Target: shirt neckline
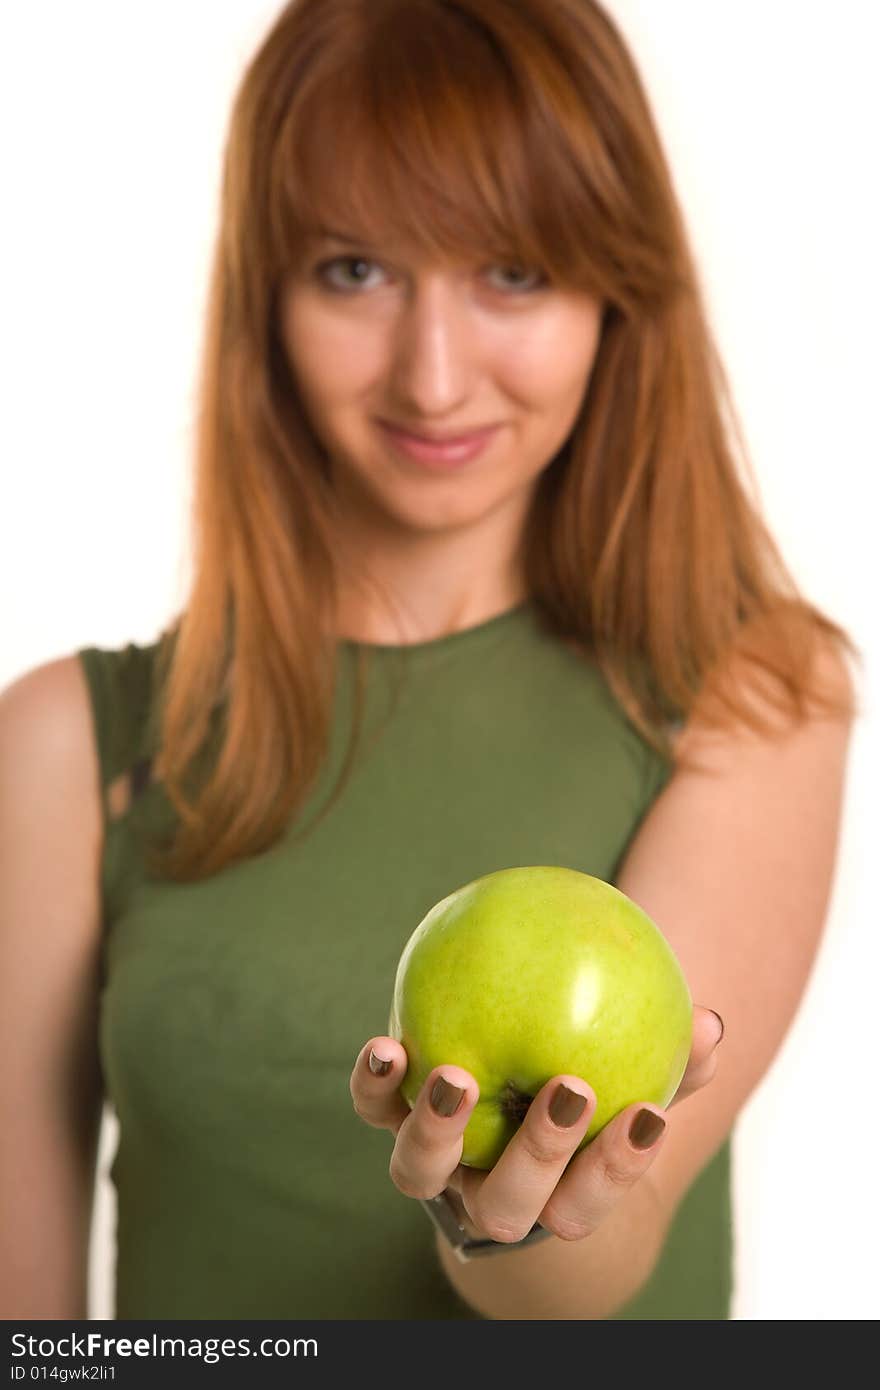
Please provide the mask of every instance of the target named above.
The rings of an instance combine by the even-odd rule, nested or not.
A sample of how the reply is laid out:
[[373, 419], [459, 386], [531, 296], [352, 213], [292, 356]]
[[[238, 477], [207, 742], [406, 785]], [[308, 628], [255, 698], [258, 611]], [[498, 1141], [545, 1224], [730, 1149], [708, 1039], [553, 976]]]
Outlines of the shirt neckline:
[[411, 643], [374, 643], [348, 638], [340, 639], [339, 646], [349, 652], [364, 650], [379, 658], [386, 657], [405, 656], [409, 659], [441, 653], [445, 654], [455, 649], [479, 644], [488, 637], [492, 637], [512, 626], [531, 609], [531, 597], [526, 597], [514, 606], [473, 625], [434, 638]]

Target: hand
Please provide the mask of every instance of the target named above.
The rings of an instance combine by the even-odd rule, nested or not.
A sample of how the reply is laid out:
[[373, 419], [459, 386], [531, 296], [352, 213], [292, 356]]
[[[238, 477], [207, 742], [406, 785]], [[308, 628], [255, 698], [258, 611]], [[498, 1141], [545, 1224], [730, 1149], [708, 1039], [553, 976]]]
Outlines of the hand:
[[[398, 1090], [408, 1064], [405, 1050], [400, 1043], [384, 1035], [373, 1038], [361, 1048], [349, 1082], [355, 1112], [370, 1126], [389, 1129], [396, 1137], [389, 1168], [391, 1179], [404, 1195], [427, 1200], [448, 1189], [457, 1194], [474, 1234], [509, 1244], [521, 1240], [537, 1222], [565, 1241], [588, 1236], [650, 1166], [661, 1147], [666, 1128], [664, 1116], [672, 1106], [707, 1084], [714, 1075], [723, 1026], [712, 1009], [694, 1007], [692, 1047], [686, 1072], [666, 1112], [654, 1104], [635, 1102], [609, 1121], [586, 1149], [573, 1157], [588, 1128], [596, 1107], [596, 1096], [584, 1078], [560, 1074], [546, 1083], [532, 1100], [522, 1124], [490, 1172], [461, 1165], [462, 1135], [480, 1092], [474, 1077], [462, 1068], [446, 1063], [429, 1073], [412, 1110]], [[561, 1094], [567, 1115], [552, 1108], [560, 1082], [576, 1095]], [[392, 1064], [384, 1075], [376, 1074], [370, 1064], [371, 1054]], [[431, 1103], [432, 1099], [450, 1113], [440, 1115]], [[572, 1122], [581, 1097], [587, 1102]], [[460, 1098], [449, 1087], [462, 1089]]]

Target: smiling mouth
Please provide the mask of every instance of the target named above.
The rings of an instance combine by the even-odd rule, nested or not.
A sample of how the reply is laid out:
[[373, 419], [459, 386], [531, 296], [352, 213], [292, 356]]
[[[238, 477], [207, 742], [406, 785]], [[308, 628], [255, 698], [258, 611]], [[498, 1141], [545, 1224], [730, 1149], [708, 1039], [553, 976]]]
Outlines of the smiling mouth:
[[384, 428], [404, 437], [429, 444], [444, 445], [452, 446], [471, 442], [486, 435], [495, 429], [496, 425], [477, 426], [453, 433], [439, 433], [416, 431], [381, 418], [379, 422]]
[[414, 465], [435, 473], [460, 468], [478, 458], [498, 433], [498, 426], [491, 426], [475, 432], [442, 437], [421, 437], [381, 420], [377, 422], [390, 446], [398, 457], [406, 461], [408, 466]]

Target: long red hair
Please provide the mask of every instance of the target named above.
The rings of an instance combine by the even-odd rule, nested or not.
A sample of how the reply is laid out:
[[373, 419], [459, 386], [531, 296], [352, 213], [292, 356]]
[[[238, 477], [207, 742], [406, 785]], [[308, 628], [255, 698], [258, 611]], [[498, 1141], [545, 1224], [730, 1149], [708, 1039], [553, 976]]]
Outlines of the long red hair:
[[[542, 475], [524, 540], [527, 583], [548, 626], [599, 664], [623, 709], [657, 752], [670, 757], [669, 726], [686, 718], [700, 695], [709, 721], [760, 726], [741, 683], [720, 679], [734, 649], [761, 676], [780, 710], [800, 720], [811, 706], [851, 714], [852, 692], [820, 687], [817, 658], [826, 647], [861, 658], [848, 633], [801, 596], [764, 523], [725, 374], [711, 336], [679, 203], [637, 68], [617, 28], [593, 0], [296, 0], [283, 8], [243, 75], [231, 112], [199, 384], [192, 533], [194, 568], [188, 602], [160, 642], [161, 742], [156, 767], [179, 819], [174, 836], [151, 854], [153, 870], [181, 881], [197, 879], [272, 845], [296, 817], [316, 781], [327, 750], [336, 677], [334, 507], [323, 448], [304, 415], [279, 337], [279, 295], [309, 233], [317, 227], [357, 227], [369, 243], [381, 246], [391, 230], [425, 252], [541, 267], [559, 286], [587, 290], [606, 305], [596, 360], [575, 428]], [[356, 753], [358, 717], [336, 795]]]

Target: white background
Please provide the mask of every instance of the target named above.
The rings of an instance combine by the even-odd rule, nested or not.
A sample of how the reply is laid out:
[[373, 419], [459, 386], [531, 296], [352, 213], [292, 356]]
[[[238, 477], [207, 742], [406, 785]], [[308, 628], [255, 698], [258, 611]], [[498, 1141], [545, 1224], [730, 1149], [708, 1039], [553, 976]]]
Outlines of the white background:
[[[853, 737], [840, 856], [826, 934], [802, 1007], [778, 1057], [739, 1121], [735, 1144], [736, 1319], [867, 1319], [880, 1313], [876, 1284], [878, 1111], [874, 1014], [879, 963], [877, 906], [866, 873], [878, 762], [876, 593], [878, 293], [876, 179], [876, 8], [865, 0], [842, 0], [833, 8], [803, 0], [611, 0], [608, 7], [627, 35], [647, 84], [697, 252], [713, 325], [729, 370], [772, 528], [807, 595], [848, 626], [867, 653], [863, 717]], [[85, 645], [151, 641], [184, 599], [194, 373], [227, 115], [237, 76], [278, 6], [258, 0], [156, 0], [148, 7], [97, 0], [4, 6], [0, 30], [0, 91], [5, 197], [0, 274], [2, 380], [0, 520], [1, 686], [34, 665]], [[112, 1317], [113, 1193], [105, 1176], [117, 1134], [109, 1111], [103, 1130], [91, 1266], [91, 1317]]]

